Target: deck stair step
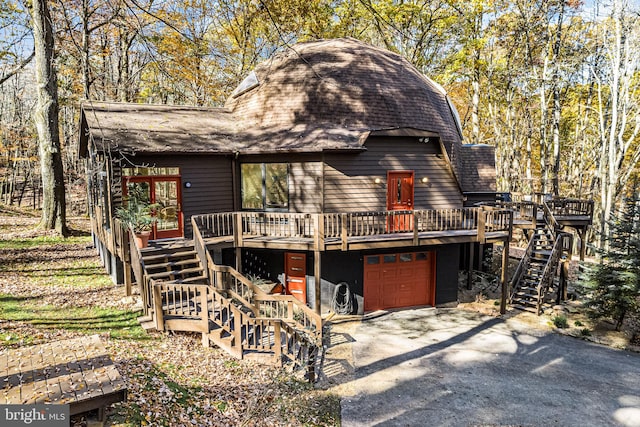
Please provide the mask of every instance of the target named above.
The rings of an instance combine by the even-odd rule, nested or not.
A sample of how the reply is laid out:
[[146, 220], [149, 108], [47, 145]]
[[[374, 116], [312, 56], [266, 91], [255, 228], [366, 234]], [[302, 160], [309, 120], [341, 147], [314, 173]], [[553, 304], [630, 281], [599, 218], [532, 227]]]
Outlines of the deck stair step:
[[145, 316], [141, 316], [137, 319], [141, 326], [144, 330], [154, 330], [156, 326], [153, 318], [149, 315], [143, 315]]
[[[207, 277], [208, 267], [203, 266], [192, 242], [191, 246], [175, 244], [172, 248], [152, 248], [141, 252], [140, 263], [143, 270], [145, 307], [147, 315], [139, 318], [140, 324], [146, 329], [158, 329], [182, 331], [194, 331], [202, 333], [203, 344], [208, 345], [214, 344], [238, 359], [247, 358], [270, 364], [280, 364], [288, 357], [302, 367], [303, 358], [317, 350], [317, 343], [309, 340], [309, 335], [301, 330], [305, 328], [295, 321], [285, 324], [285, 319], [258, 317], [252, 304], [253, 292], [262, 292], [259, 288], [246, 292], [233, 287], [226, 291], [214, 288]], [[249, 279], [234, 270], [231, 274], [239, 283], [250, 283]], [[282, 348], [278, 349], [276, 343], [281, 343]], [[280, 327], [280, 335], [275, 335]]]
[[[539, 221], [530, 239], [529, 246], [521, 262], [518, 275], [512, 284], [511, 303], [514, 308], [538, 313], [541, 306], [549, 296], [553, 294], [556, 283], [554, 279], [557, 266], [558, 254], [553, 253], [556, 248], [556, 235], [545, 221]], [[548, 268], [552, 269], [553, 275], [546, 284], [545, 272]]]
[[179, 269], [168, 271], [163, 271], [155, 273], [147, 274], [147, 278], [156, 280], [160, 279], [164, 279], [175, 280], [181, 278], [185, 278], [189, 277], [195, 273], [199, 277], [203, 271], [203, 268], [199, 266], [197, 267], [183, 269]]
[[197, 252], [194, 250], [189, 250], [184, 248], [180, 251], [172, 252], [160, 251], [160, 253], [153, 252], [149, 254], [143, 253], [142, 256], [142, 260], [146, 263], [144, 264], [151, 263], [149, 264], [167, 262], [171, 259], [189, 258], [194, 258], [197, 256]]
[[170, 284], [207, 284], [209, 279], [205, 276], [199, 275], [200, 276], [196, 276], [183, 278], [171, 280], [166, 281], [165, 283]]
[[199, 264], [199, 259], [192, 258], [185, 259], [176, 261], [170, 261], [162, 263], [152, 264], [146, 264], [145, 266], [148, 272], [150, 270], [165, 269], [173, 269], [177, 267], [181, 268], [185, 266], [191, 265], [195, 265]]

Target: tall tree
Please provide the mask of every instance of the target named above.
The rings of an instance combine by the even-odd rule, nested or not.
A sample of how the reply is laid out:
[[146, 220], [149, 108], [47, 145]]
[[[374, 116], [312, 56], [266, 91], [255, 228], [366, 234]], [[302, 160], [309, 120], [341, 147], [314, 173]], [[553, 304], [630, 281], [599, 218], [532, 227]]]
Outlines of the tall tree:
[[47, 0], [33, 0], [31, 7], [35, 54], [38, 103], [34, 115], [34, 120], [38, 135], [41, 175], [43, 184], [43, 194], [42, 215], [40, 227], [44, 229], [56, 230], [60, 235], [67, 235], [65, 190], [61, 149], [59, 132], [58, 113], [57, 77], [54, 62], [54, 35]]
[[611, 317], [616, 323], [616, 330], [619, 330], [628, 315], [637, 315], [640, 311], [640, 199], [637, 188], [634, 184], [633, 194], [625, 199], [623, 211], [618, 215], [613, 215], [610, 224], [611, 234], [607, 237], [608, 243], [608, 249], [597, 251], [601, 261], [588, 271], [583, 285], [587, 295], [586, 306], [592, 309], [592, 317], [596, 318], [605, 317]]
[[640, 63], [640, 16], [632, 12], [630, 3], [626, 0], [614, 0], [611, 10], [611, 16], [601, 24], [599, 53], [594, 54], [595, 60], [591, 69], [596, 82], [597, 104], [597, 122], [601, 147], [598, 173], [600, 188], [600, 238], [601, 246], [605, 246], [610, 232], [610, 220], [620, 194], [637, 168], [640, 157], [640, 144], [637, 139], [640, 134], [640, 82], [638, 78]]

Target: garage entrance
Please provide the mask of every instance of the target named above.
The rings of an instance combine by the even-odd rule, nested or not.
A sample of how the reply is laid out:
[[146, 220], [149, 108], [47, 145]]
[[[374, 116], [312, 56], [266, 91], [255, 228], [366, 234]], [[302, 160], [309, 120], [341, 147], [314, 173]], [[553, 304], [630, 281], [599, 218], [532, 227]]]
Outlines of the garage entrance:
[[435, 252], [417, 252], [409, 253], [370, 255], [364, 256], [364, 310], [367, 311], [423, 305], [435, 305]]

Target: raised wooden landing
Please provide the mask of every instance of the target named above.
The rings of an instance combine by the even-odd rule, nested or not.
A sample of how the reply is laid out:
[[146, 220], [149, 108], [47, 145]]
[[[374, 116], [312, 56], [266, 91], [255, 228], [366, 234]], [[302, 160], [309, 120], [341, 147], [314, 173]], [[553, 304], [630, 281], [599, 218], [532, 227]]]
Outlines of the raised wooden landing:
[[77, 414], [99, 409], [99, 418], [103, 419], [103, 411], [106, 406], [126, 399], [126, 386], [98, 336], [84, 337], [13, 349], [3, 350], [0, 354], [0, 386], [2, 390], [0, 401], [4, 404], [69, 404], [71, 416]]

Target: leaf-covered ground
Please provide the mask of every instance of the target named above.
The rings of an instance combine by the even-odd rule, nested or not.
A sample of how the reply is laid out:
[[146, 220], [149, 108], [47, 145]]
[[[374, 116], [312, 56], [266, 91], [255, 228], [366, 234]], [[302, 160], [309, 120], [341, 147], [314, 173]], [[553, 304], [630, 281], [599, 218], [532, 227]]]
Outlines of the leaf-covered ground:
[[[313, 387], [301, 379], [300, 375], [286, 370], [233, 359], [220, 349], [202, 347], [199, 335], [147, 333], [139, 325], [136, 319], [140, 315], [138, 298], [125, 296], [124, 286], [115, 286], [104, 273], [88, 233], [88, 221], [72, 220], [73, 237], [61, 239], [50, 233], [34, 230], [39, 218], [37, 213], [0, 206], [0, 348], [24, 346], [85, 335], [99, 334], [127, 384], [129, 397], [126, 402], [115, 405], [108, 410], [107, 425], [138, 426], [289, 426], [310, 425], [328, 426], [339, 425], [339, 398], [335, 395]], [[85, 418], [79, 417], [73, 420], [77, 426], [86, 424]]]

